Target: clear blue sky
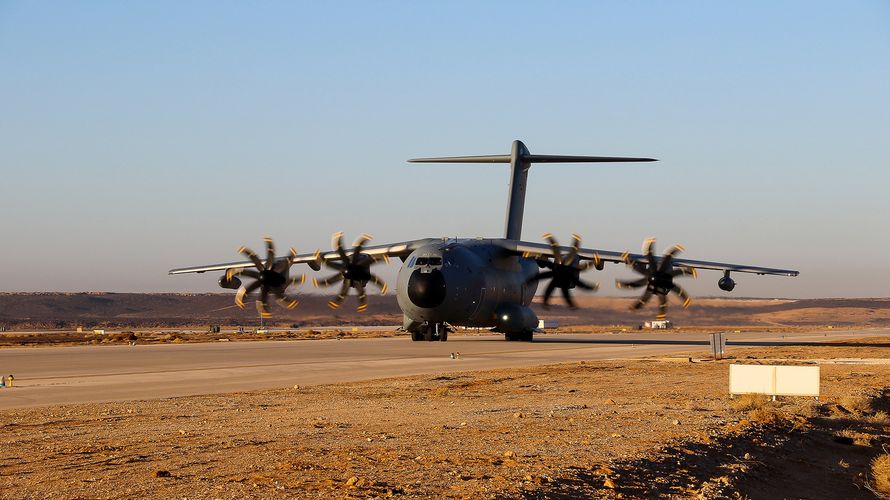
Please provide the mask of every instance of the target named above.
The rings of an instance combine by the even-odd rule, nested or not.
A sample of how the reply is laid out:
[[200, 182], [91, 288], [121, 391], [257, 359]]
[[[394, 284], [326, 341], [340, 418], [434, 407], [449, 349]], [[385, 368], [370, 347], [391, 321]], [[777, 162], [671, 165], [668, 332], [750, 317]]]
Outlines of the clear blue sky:
[[[371, 232], [378, 243], [433, 236], [502, 236], [507, 177], [504, 165], [409, 166], [404, 159], [425, 155], [505, 153], [516, 137], [538, 153], [655, 156], [662, 161], [647, 165], [542, 165], [532, 168], [524, 231], [527, 240], [549, 230], [565, 239], [576, 230], [595, 248], [637, 250], [644, 237], [656, 235], [662, 245], [684, 242], [687, 257], [800, 269], [800, 278], [740, 277], [739, 296], [890, 296], [890, 1], [838, 2], [370, 2], [52, 2], [0, 1], [0, 233], [1, 291], [215, 291], [215, 276], [167, 277], [170, 267], [235, 260], [240, 243], [260, 247], [263, 234], [305, 251], [328, 246], [332, 231]], [[713, 273], [688, 287], [696, 294], [718, 294]], [[625, 269], [590, 277], [607, 284]]]

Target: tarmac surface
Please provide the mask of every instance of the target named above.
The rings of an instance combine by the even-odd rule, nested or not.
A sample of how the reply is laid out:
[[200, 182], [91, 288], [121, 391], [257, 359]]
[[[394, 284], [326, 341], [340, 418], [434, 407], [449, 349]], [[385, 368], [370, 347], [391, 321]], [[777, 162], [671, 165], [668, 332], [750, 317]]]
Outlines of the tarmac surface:
[[[15, 374], [15, 387], [0, 390], [0, 409], [72, 403], [118, 401], [281, 388], [296, 385], [312, 385], [411, 375], [525, 366], [586, 360], [633, 359], [684, 354], [703, 356], [709, 351], [708, 335], [703, 333], [651, 332], [629, 332], [612, 334], [539, 334], [532, 343], [505, 341], [501, 335], [467, 336], [451, 335], [448, 342], [413, 342], [407, 337], [363, 339], [193, 343], [180, 344], [48, 347], [0, 349], [0, 374]], [[890, 328], [864, 330], [827, 330], [823, 332], [783, 334], [760, 332], [727, 333], [727, 356], [735, 346], [800, 345], [841, 341], [846, 345], [867, 345], [869, 337], [890, 336]], [[451, 353], [460, 354], [452, 360]]]

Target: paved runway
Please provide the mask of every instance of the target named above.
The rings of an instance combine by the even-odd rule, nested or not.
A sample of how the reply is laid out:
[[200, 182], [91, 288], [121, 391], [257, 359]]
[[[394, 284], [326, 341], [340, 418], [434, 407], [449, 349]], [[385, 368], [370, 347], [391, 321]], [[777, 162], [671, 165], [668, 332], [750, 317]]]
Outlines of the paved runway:
[[[447, 342], [413, 342], [407, 337], [372, 339], [232, 342], [183, 344], [14, 348], [0, 349], [0, 373], [16, 375], [15, 387], [0, 390], [0, 409], [7, 408], [87, 402], [114, 401], [255, 390], [440, 372], [526, 366], [583, 360], [650, 357], [686, 353], [702, 355], [708, 350], [708, 334], [631, 332], [618, 334], [542, 334], [532, 343], [505, 342], [502, 336], [461, 337], [453, 334]], [[760, 332], [728, 334], [728, 352], [735, 346], [794, 344], [859, 339], [866, 344], [869, 337], [890, 336], [890, 328], [854, 331], [832, 330], [814, 333], [779, 334]], [[460, 352], [460, 359], [450, 359], [451, 352]]]

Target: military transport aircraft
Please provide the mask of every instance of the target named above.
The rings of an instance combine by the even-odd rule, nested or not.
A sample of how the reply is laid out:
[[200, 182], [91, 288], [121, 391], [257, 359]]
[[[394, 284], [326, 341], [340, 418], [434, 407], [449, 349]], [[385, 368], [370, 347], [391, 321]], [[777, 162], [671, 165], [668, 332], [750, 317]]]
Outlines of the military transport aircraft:
[[[654, 239], [645, 240], [642, 254], [582, 248], [580, 236], [574, 234], [571, 246], [560, 246], [552, 235], [544, 234], [547, 244], [521, 241], [521, 232], [528, 172], [533, 163], [584, 162], [640, 162], [657, 161], [651, 158], [545, 155], [531, 154], [524, 144], [518, 140], [513, 142], [511, 154], [413, 159], [409, 162], [446, 163], [510, 163], [511, 174], [504, 238], [479, 238], [471, 239], [427, 238], [383, 245], [365, 246], [372, 237], [362, 234], [349, 249], [343, 247], [342, 233], [334, 233], [332, 251], [299, 254], [292, 248], [288, 256], [277, 256], [272, 239], [266, 238], [267, 255], [264, 261], [244, 246], [238, 249], [248, 260], [237, 262], [173, 269], [170, 274], [198, 273], [223, 271], [218, 283], [222, 288], [237, 289], [235, 303], [243, 309], [245, 297], [258, 290], [257, 309], [264, 318], [270, 316], [268, 296], [274, 295], [283, 307], [294, 308], [299, 300], [287, 293], [288, 287], [305, 283], [305, 275], [291, 276], [291, 266], [304, 263], [317, 272], [325, 266], [336, 273], [328, 277], [312, 279], [316, 286], [339, 286], [339, 293], [328, 304], [333, 310], [341, 307], [350, 290], [356, 290], [359, 312], [367, 310], [366, 286], [372, 283], [384, 294], [388, 284], [370, 271], [373, 265], [397, 256], [403, 263], [398, 274], [397, 299], [404, 316], [404, 329], [411, 333], [413, 340], [446, 340], [451, 326], [482, 327], [505, 334], [506, 339], [530, 341], [539, 323], [530, 306], [539, 281], [548, 281], [543, 297], [545, 308], [553, 292], [558, 288], [569, 306], [574, 307], [570, 289], [596, 290], [597, 285], [581, 280], [580, 273], [591, 268], [602, 270], [606, 262], [623, 263], [641, 275], [638, 279], [616, 281], [618, 288], [638, 288], [644, 291], [631, 308], [641, 308], [655, 295], [659, 300], [659, 319], [666, 316], [668, 293], [676, 293], [687, 308], [690, 302], [689, 295], [674, 279], [681, 276], [696, 276], [699, 269], [724, 272], [718, 283], [720, 290], [731, 291], [735, 286], [731, 272], [797, 276], [798, 271], [683, 259], [675, 257], [684, 248], [676, 244], [659, 257], [654, 252]], [[240, 278], [253, 279], [244, 287]]]

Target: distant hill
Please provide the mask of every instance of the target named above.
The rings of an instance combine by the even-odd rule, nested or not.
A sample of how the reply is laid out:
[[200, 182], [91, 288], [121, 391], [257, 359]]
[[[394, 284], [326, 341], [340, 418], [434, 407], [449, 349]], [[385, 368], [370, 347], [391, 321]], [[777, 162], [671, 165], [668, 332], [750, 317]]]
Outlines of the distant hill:
[[[253, 325], [258, 322], [256, 311], [251, 302], [244, 311], [234, 307], [232, 293], [181, 294], [167, 293], [148, 294], [130, 293], [0, 293], [0, 326], [23, 328], [67, 328], [75, 326], [126, 326], [153, 327], [216, 324], [236, 324]], [[890, 326], [890, 299], [749, 299], [699, 298], [687, 311], [674, 301], [671, 305], [670, 316], [675, 323], [686, 326], [730, 325], [748, 326], [806, 326], [829, 325], [846, 326], [861, 325]], [[328, 296], [302, 295], [299, 308], [288, 310], [272, 305], [274, 317], [269, 323], [282, 326], [365, 325], [401, 324], [401, 314], [394, 295], [369, 295], [369, 312], [363, 314], [355, 312], [355, 297], [350, 297], [341, 309], [332, 312], [327, 306]], [[576, 298], [581, 309], [573, 312], [560, 304], [545, 312], [537, 303], [534, 307], [540, 318], [557, 320], [562, 325], [635, 325], [655, 316], [655, 301], [641, 312], [627, 309], [634, 299], [626, 298], [588, 296]]]

